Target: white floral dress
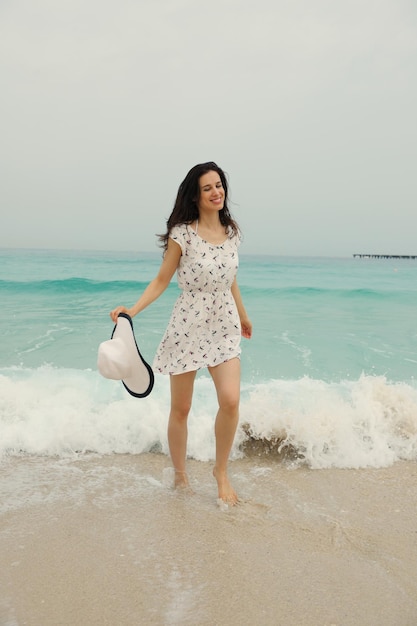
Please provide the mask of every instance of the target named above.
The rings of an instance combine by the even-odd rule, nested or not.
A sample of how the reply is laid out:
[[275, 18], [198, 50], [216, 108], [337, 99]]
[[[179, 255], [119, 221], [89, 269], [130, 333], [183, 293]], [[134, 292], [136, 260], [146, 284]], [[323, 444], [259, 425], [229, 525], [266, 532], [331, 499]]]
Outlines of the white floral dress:
[[241, 327], [238, 312], [231, 290], [238, 268], [238, 248], [241, 239], [230, 230], [228, 236], [221, 245], [213, 245], [201, 238], [196, 230], [185, 224], [175, 226], [170, 233], [170, 237], [181, 246], [182, 253], [177, 271], [178, 284], [182, 292], [175, 303], [167, 329], [157, 351], [153, 364], [154, 370], [164, 374], [179, 374], [210, 366], [214, 366], [240, 356]]

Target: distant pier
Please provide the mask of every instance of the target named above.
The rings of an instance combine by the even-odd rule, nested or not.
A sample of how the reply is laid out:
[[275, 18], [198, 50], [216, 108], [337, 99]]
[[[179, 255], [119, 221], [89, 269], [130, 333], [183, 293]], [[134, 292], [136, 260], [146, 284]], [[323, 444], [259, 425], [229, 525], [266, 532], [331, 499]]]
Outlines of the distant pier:
[[353, 254], [354, 259], [355, 258], [372, 259], [417, 259], [417, 255], [402, 255], [380, 254]]

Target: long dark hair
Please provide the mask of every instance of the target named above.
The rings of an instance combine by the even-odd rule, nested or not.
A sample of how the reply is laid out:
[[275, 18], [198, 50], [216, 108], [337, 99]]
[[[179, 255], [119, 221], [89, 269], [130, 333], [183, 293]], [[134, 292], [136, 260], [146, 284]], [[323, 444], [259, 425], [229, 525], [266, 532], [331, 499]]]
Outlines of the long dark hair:
[[220, 177], [224, 191], [224, 203], [223, 207], [219, 212], [219, 216], [221, 224], [232, 229], [233, 234], [238, 235], [240, 231], [238, 225], [231, 215], [228, 206], [228, 184], [225, 172], [215, 162], [208, 162], [195, 165], [188, 173], [179, 187], [173, 210], [166, 223], [167, 227], [167, 232], [158, 236], [162, 248], [166, 251], [170, 232], [173, 227], [179, 224], [189, 224], [198, 219], [199, 215], [198, 203], [200, 196], [200, 192], [199, 179], [205, 174], [211, 171], [218, 173]]

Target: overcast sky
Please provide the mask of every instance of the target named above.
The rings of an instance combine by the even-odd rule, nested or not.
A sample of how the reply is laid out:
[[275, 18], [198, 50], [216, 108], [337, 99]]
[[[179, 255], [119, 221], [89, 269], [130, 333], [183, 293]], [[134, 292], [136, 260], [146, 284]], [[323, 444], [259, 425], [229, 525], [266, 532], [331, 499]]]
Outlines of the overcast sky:
[[417, 2], [411, 0], [214, 0], [0, 0], [0, 77], [1, 81], [0, 194], [1, 210], [0, 247], [36, 247], [157, 251], [155, 233], [163, 232], [180, 182], [193, 164], [214, 159], [229, 175], [233, 213], [245, 235], [243, 252], [288, 255], [350, 256], [354, 252], [417, 254]]

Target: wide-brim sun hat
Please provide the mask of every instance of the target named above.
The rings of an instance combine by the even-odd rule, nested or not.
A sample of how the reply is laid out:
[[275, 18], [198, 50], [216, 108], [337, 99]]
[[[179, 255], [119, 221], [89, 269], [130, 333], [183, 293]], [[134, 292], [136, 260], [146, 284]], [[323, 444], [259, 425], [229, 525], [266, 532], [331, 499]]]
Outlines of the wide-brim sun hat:
[[150, 394], [154, 384], [154, 375], [152, 369], [142, 356], [136, 342], [132, 321], [128, 314], [120, 313], [110, 339], [100, 344], [98, 350], [97, 364], [100, 374], [107, 379], [121, 380], [127, 391], [133, 396], [141, 398]]

